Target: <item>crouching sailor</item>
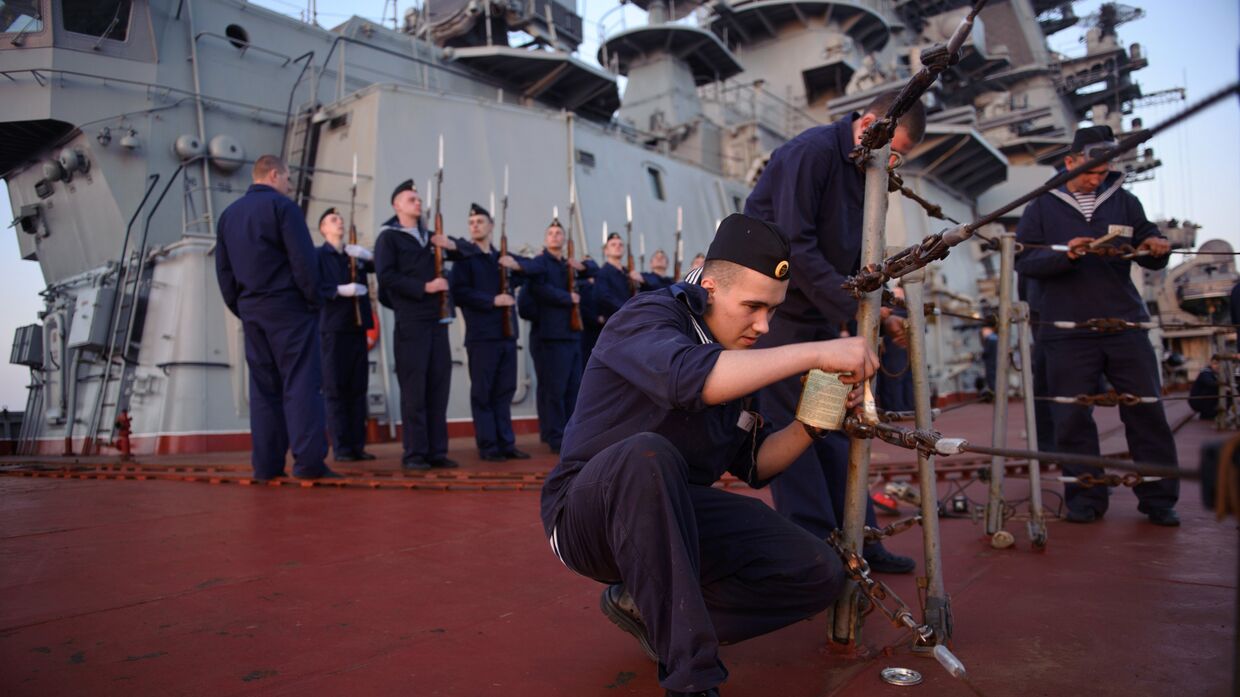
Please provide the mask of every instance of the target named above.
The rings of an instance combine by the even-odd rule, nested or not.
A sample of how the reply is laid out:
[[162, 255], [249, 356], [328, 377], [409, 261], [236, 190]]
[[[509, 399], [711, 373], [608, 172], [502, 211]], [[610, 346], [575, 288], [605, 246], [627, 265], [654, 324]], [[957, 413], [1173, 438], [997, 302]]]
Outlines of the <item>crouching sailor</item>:
[[586, 369], [576, 407], [566, 432], [561, 460], [543, 485], [541, 515], [554, 552], [570, 570], [610, 585], [603, 591], [602, 609], [611, 621], [635, 636], [658, 663], [660, 684], [672, 695], [697, 692], [715, 696], [728, 674], [719, 658], [718, 647], [767, 633], [814, 615], [831, 604], [845, 585], [841, 561], [827, 545], [756, 499], [711, 487], [727, 471], [756, 488], [767, 484], [813, 442], [800, 421], [774, 432], [756, 410], [753, 395], [767, 384], [817, 368], [845, 375], [844, 382], [855, 383], [874, 373], [878, 360], [858, 338], [806, 343], [747, 351], [767, 329], [771, 315], [787, 290], [789, 244], [777, 229], [756, 219], [735, 213], [722, 223], [710, 247], [705, 266], [688, 281], [633, 298], [607, 322]]

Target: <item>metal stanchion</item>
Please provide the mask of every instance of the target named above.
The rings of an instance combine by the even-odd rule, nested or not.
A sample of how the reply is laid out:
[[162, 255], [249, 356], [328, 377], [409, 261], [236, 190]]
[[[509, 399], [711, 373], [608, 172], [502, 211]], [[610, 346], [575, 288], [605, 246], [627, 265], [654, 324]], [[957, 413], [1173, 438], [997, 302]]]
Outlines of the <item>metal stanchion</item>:
[[[879, 149], [873, 150], [865, 163], [865, 187], [862, 231], [863, 235], [862, 265], [879, 263], [883, 258], [885, 233], [884, 228], [888, 205], [888, 174], [887, 165], [890, 155], [890, 143]], [[850, 443], [847, 484], [843, 516], [843, 549], [859, 554], [862, 552], [866, 503], [868, 496], [868, 475], [871, 447], [868, 439], [852, 439]], [[835, 643], [854, 644], [859, 638], [861, 621], [857, 587], [850, 585], [840, 597], [833, 608], [832, 639]], [[858, 332], [873, 351], [878, 352], [880, 312], [882, 288], [866, 294], [860, 301], [857, 318]]]
[[[992, 433], [992, 448], [1006, 448], [1008, 388], [1008, 374], [1011, 350], [1011, 335], [1012, 299], [1015, 234], [1006, 232], [1000, 234], [1000, 255], [997, 363], [993, 428]], [[986, 510], [986, 534], [993, 535], [1003, 529], [1004, 504], [1002, 488], [1005, 471], [1003, 456], [992, 457], [988, 502]]]
[[[1023, 301], [1016, 304], [1015, 311], [1018, 324], [1018, 343], [1021, 360], [1021, 372], [1026, 431], [1026, 448], [1032, 452], [1038, 449], [1038, 436], [1035, 412], [1036, 403], [1033, 386], [1032, 335], [1029, 304]], [[1030, 518], [1028, 522], [1028, 532], [1033, 545], [1037, 549], [1045, 548], [1047, 541], [1047, 530], [1043, 512], [1040, 466], [1039, 459], [1030, 459], [1028, 464], [1030, 484]]]
[[[926, 587], [922, 622], [934, 629], [937, 643], [945, 643], [950, 640], [952, 627], [950, 601], [944, 586], [938, 512], [937, 478], [935, 473], [933, 456], [919, 450], [918, 461]], [[908, 312], [909, 336], [909, 368], [912, 372], [916, 425], [918, 430], [932, 430], [931, 392], [927, 369], [926, 326], [924, 311], [924, 268], [906, 276], [903, 281]]]

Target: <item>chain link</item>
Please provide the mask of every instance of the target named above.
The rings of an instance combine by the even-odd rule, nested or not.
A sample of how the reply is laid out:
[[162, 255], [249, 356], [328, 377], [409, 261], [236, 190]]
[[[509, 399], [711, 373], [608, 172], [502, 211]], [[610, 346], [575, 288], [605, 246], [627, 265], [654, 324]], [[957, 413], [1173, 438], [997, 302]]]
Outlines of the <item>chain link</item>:
[[1092, 488], [1096, 486], [1104, 486], [1115, 487], [1120, 486], [1133, 487], [1147, 481], [1158, 481], [1159, 477], [1145, 477], [1136, 473], [1095, 475], [1090, 473], [1083, 473], [1073, 477], [1060, 477], [1061, 481], [1073, 483], [1084, 488]]
[[1089, 406], [1113, 407], [1118, 406], [1134, 406], [1142, 404], [1150, 404], [1162, 401], [1161, 397], [1144, 397], [1129, 393], [1120, 393], [1114, 390], [1098, 394], [1080, 394], [1073, 396], [1039, 397], [1037, 399], [1063, 404], [1071, 404]]
[[911, 517], [896, 521], [881, 528], [875, 528], [867, 525], [863, 527], [863, 530], [866, 543], [873, 543], [893, 536], [921, 524], [923, 519], [922, 515], [916, 515]]
[[[869, 565], [861, 555], [844, 547], [841, 538], [841, 531], [835, 530], [825, 540], [843, 560], [845, 574], [858, 585], [860, 592], [869, 600], [872, 609], [878, 609], [896, 626], [912, 630], [917, 636], [919, 645], [932, 645], [936, 643], [934, 628], [917, 622], [910, 608], [882, 582], [870, 576]], [[887, 600], [896, 607], [888, 607]]]

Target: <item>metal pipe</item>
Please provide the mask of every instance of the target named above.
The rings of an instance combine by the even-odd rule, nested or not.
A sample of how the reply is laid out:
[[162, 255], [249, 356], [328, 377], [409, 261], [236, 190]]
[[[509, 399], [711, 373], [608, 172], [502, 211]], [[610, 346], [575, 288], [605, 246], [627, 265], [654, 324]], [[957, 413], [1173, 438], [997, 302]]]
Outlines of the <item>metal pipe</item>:
[[[1031, 315], [1028, 303], [1022, 301], [1016, 304], [1016, 311], [1018, 322], [1018, 343], [1021, 360], [1021, 372], [1026, 432], [1026, 447], [1031, 451], [1037, 451], [1038, 433], [1035, 413], [1036, 405], [1033, 384]], [[1043, 513], [1042, 494], [1040, 482], [1040, 460], [1031, 458], [1028, 463], [1031, 487], [1030, 496], [1030, 519], [1028, 523], [1028, 532], [1034, 547], [1038, 549], [1045, 548], [1047, 541], [1047, 529]]]
[[[205, 122], [205, 115], [201, 92], [200, 67], [197, 49], [197, 41], [191, 38], [190, 45], [192, 68], [192, 75], [197, 118], [197, 126], [199, 142], [207, 145]], [[211, 187], [210, 167], [207, 158], [201, 158], [200, 162], [204, 186], [207, 190], [204, 194], [207, 230], [209, 236], [214, 230], [214, 220], [212, 196], [210, 191]], [[188, 0], [185, 4], [187, 11], [189, 35], [194, 38], [195, 26], [193, 8], [193, 0]]]
[[[995, 403], [991, 445], [996, 448], [1006, 448], [1006, 443], [1009, 369], [1011, 348], [1012, 289], [1013, 285], [1015, 233], [1000, 233], [1000, 261], [999, 288], [997, 366], [995, 392]], [[1003, 528], [1003, 480], [1005, 472], [1003, 455], [996, 455], [991, 462], [991, 474], [986, 512], [986, 534], [993, 535]]]
[[[933, 628], [939, 644], [950, 641], [952, 628], [950, 602], [945, 590], [942, 568], [941, 542], [939, 528], [937, 482], [934, 457], [919, 450], [918, 459], [923, 540], [925, 560], [926, 593], [923, 610], [923, 623]], [[908, 309], [909, 339], [909, 365], [912, 372], [916, 427], [920, 430], [933, 430], [930, 388], [927, 365], [926, 322], [924, 312], [924, 283], [925, 269], [905, 277], [903, 284]]]
[[[872, 152], [865, 162], [865, 187], [862, 231], [863, 235], [863, 249], [861, 262], [863, 266], [881, 261], [884, 252], [885, 222], [888, 205], [888, 174], [886, 166], [890, 155], [890, 143]], [[871, 448], [869, 439], [853, 439], [850, 443], [846, 493], [843, 517], [843, 548], [860, 555], [863, 541], [866, 503], [868, 497], [868, 472]], [[849, 586], [835, 603], [833, 614], [833, 641], [846, 644], [858, 642], [860, 634], [860, 619], [857, 587]], [[878, 349], [881, 294], [881, 288], [867, 294], [860, 300], [857, 318], [858, 331], [870, 348], [877, 354]]]

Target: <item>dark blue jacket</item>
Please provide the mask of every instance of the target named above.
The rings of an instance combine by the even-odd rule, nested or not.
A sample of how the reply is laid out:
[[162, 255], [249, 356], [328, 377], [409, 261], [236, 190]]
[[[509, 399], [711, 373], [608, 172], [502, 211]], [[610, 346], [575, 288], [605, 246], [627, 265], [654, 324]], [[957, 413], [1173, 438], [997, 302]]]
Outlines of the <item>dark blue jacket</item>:
[[[373, 327], [373, 313], [369, 295], [358, 298], [337, 296], [337, 286], [351, 283], [350, 274], [350, 256], [338, 250], [329, 243], [324, 243], [317, 249], [322, 290], [324, 301], [320, 314], [320, 332], [363, 332]], [[359, 259], [357, 263], [357, 283], [368, 286], [368, 273], [374, 270], [373, 263]], [[363, 325], [357, 326], [355, 307], [359, 307]]]
[[600, 268], [595, 284], [595, 302], [599, 312], [605, 319], [610, 317], [614, 314], [634, 295], [630, 286], [630, 280], [625, 270], [618, 269], [610, 263], [603, 263]]
[[[461, 308], [466, 322], [466, 343], [503, 340], [503, 312], [505, 308], [509, 313], [513, 336], [507, 340], [514, 341], [519, 332], [516, 307], [500, 308], [494, 305], [494, 298], [500, 293], [499, 249], [493, 249], [488, 253], [484, 252], [470, 256], [453, 264], [450, 280], [452, 297], [457, 306]], [[515, 297], [517, 287], [523, 280], [523, 273], [509, 273], [509, 293]], [[520, 262], [529, 262], [513, 255]]]
[[791, 245], [790, 280], [785, 301], [780, 307], [780, 316], [804, 323], [837, 325], [855, 318], [858, 301], [841, 287], [846, 277], [857, 270], [860, 260], [864, 178], [848, 157], [853, 147], [853, 126], [855, 114], [831, 124], [808, 129], [774, 151], [745, 206], [744, 213], [776, 225], [789, 240]]
[[[425, 293], [425, 284], [434, 279], [434, 247], [428, 243], [431, 232], [427, 232], [428, 245], [424, 246], [411, 234], [400, 228], [397, 218], [393, 217], [386, 222], [376, 241], [374, 254], [376, 272], [379, 284], [379, 300], [385, 306], [393, 309], [398, 320], [413, 321], [438, 321], [440, 317], [440, 298], [438, 293]], [[452, 238], [459, 248], [455, 251], [444, 250], [444, 260], [456, 261], [478, 252], [478, 247], [462, 239]]]
[[[1131, 279], [1131, 261], [1089, 254], [1072, 261], [1065, 252], [1027, 247], [1016, 258], [1016, 270], [1029, 279], [1029, 300], [1041, 321], [1082, 321], [1094, 318], [1117, 318], [1130, 321], [1147, 321], [1149, 317], [1143, 299]], [[1017, 226], [1017, 242], [1027, 244], [1064, 244], [1076, 237], [1102, 237], [1111, 224], [1132, 227], [1132, 240], [1115, 239], [1112, 244], [1128, 243], [1137, 246], [1147, 238], [1160, 236], [1157, 226], [1147, 219], [1140, 201], [1122, 187], [1124, 174], [1112, 171], [1099, 187], [1092, 220], [1087, 221], [1075, 200], [1065, 187], [1043, 194], [1027, 205]], [[1039, 339], [1046, 340], [1075, 336], [1100, 336], [1086, 329], [1066, 330], [1044, 324]], [[1169, 258], [1136, 257], [1137, 264], [1148, 269], [1166, 268]]]
[[656, 432], [669, 440], [687, 461], [690, 484], [708, 487], [728, 471], [757, 488], [770, 480], [759, 480], [754, 456], [773, 428], [762, 419], [752, 431], [737, 427], [743, 409], [758, 410], [753, 397], [712, 406], [702, 402], [702, 389], [723, 348], [711, 336], [703, 318], [707, 293], [699, 286], [681, 282], [669, 288], [642, 294], [626, 304], [603, 329], [584, 372], [574, 412], [565, 432], [561, 461], [549, 475], [542, 490], [541, 513], [548, 535], [555, 524], [568, 484], [591, 458], [614, 443], [642, 432]]
[[669, 287], [675, 283], [675, 280], [669, 276], [661, 276], [653, 272], [642, 272], [643, 282], [641, 288], [643, 291], [656, 290]]
[[[567, 287], [567, 262], [563, 259], [558, 259], [545, 250], [528, 263], [529, 288], [537, 309], [537, 329], [539, 341], [563, 341], [580, 339], [580, 333], [570, 330], [570, 316], [573, 303]], [[585, 262], [586, 270], [577, 274], [579, 278], [588, 277], [593, 273], [590, 262]]]
[[225, 304], [235, 316], [254, 310], [314, 312], [321, 305], [318, 260], [302, 211], [292, 200], [266, 185], [252, 184], [243, 196], [227, 207], [219, 217], [215, 255], [217, 279]]

